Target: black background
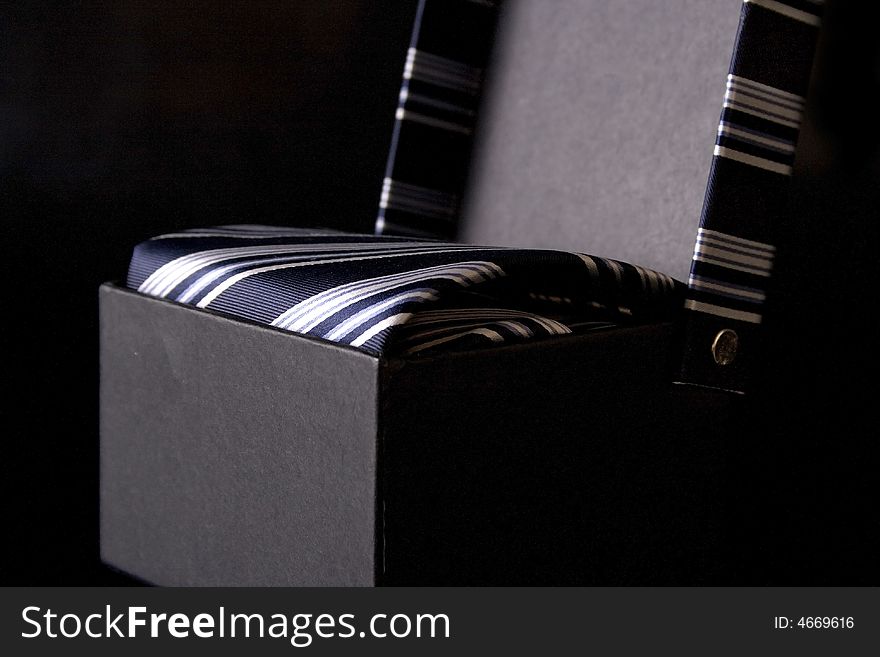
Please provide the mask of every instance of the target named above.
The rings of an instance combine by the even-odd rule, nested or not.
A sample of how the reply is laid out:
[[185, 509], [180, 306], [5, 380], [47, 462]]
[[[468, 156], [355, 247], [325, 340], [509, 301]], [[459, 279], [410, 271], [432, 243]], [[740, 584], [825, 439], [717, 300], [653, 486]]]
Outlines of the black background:
[[[374, 220], [414, 2], [354, 0], [259, 1], [255, 2], [4, 3], [0, 11], [0, 212], [4, 225], [2, 263], [7, 273], [3, 320], [3, 532], [9, 554], [0, 565], [0, 584], [100, 584], [126, 581], [99, 564], [97, 539], [97, 285], [124, 275], [132, 244], [154, 234], [183, 227], [242, 222], [311, 225], [369, 231]], [[725, 523], [733, 564], [723, 584], [878, 584], [877, 404], [877, 220], [880, 215], [880, 148], [876, 126], [880, 70], [876, 24], [868, 3], [833, 3], [822, 39], [813, 93], [814, 115], [802, 141], [792, 216], [780, 220], [778, 271], [768, 319], [766, 368], [743, 407]]]
[[320, 226], [372, 231], [415, 2], [352, 0], [261, 0], [257, 2], [93, 2], [4, 3], [0, 9], [0, 213], [4, 225], [2, 258], [13, 294], [3, 305], [3, 416], [5, 497], [3, 531], [10, 554], [0, 565], [0, 583], [83, 584], [117, 581], [97, 562], [97, 287], [103, 281], [124, 278], [132, 245], [152, 235], [186, 226], [249, 222]]

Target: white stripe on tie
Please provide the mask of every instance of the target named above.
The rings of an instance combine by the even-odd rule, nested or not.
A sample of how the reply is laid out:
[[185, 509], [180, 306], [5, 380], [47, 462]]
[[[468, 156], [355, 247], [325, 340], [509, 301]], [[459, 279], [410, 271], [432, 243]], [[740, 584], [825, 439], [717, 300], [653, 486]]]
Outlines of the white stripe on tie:
[[762, 316], [760, 314], [741, 311], [706, 303], [691, 300], [687, 300], [684, 306], [688, 309], [694, 311], [749, 323], [760, 324], [762, 320]]

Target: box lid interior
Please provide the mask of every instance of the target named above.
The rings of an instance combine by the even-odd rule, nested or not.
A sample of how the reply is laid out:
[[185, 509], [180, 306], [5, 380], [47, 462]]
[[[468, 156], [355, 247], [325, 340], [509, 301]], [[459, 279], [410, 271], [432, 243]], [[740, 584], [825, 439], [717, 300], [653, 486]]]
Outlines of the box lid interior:
[[503, 5], [477, 132], [474, 157], [462, 218], [460, 239], [470, 242], [580, 250], [653, 268], [686, 280], [704, 196], [727, 73], [739, 19], [741, 0], [630, 0], [610, 3], [599, 0], [508, 0]]

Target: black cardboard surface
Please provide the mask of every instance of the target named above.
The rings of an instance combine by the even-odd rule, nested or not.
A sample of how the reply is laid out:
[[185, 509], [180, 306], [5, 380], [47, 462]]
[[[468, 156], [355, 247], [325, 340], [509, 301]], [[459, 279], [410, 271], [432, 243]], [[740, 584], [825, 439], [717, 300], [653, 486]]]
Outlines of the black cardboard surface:
[[415, 360], [380, 360], [347, 348], [157, 300], [106, 284], [101, 290], [101, 555], [106, 562], [153, 583], [176, 585], [306, 585], [696, 582], [710, 580], [723, 566], [721, 493], [725, 447], [724, 431], [705, 432], [714, 420], [722, 428], [730, 400], [722, 395], [673, 387], [666, 376], [673, 335], [670, 325], [654, 325]]
[[724, 568], [724, 511], [729, 443], [726, 434], [730, 398], [669, 384], [667, 357], [672, 353], [673, 327], [663, 324], [616, 330], [399, 364], [384, 371], [382, 472], [385, 493], [386, 583], [479, 584], [674, 584], [718, 581]]
[[368, 585], [374, 582], [377, 361], [362, 353], [201, 312], [145, 297], [108, 285], [101, 288], [101, 557], [108, 563], [159, 585]]
[[495, 51], [487, 72], [487, 90], [476, 132], [476, 151], [461, 224], [463, 241], [575, 250], [637, 263], [686, 281], [703, 202], [727, 74], [742, 5], [738, 0], [635, 0], [506, 0], [502, 6]]

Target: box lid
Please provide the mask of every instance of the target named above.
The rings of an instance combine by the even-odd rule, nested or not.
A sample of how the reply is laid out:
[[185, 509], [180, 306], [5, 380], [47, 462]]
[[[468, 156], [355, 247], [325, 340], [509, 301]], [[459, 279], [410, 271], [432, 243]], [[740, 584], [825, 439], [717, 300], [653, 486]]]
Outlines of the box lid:
[[494, 54], [487, 75], [486, 95], [477, 128], [475, 158], [459, 234], [464, 241], [581, 250], [650, 267], [686, 280], [704, 194], [724, 83], [739, 20], [740, 2], [727, 0], [628, 0], [624, 2], [584, 2], [580, 0], [512, 1], [503, 6]]
[[[824, 0], [633, 0], [611, 3], [594, 0], [509, 0], [505, 3], [420, 1], [407, 59], [376, 231], [415, 235], [458, 236], [466, 241], [578, 250], [637, 263], [688, 280], [689, 293], [682, 318], [686, 335], [681, 381], [741, 392], [751, 363], [758, 359], [759, 328], [775, 254], [771, 225], [786, 211], [789, 184]], [[490, 39], [498, 18], [495, 49]]]

